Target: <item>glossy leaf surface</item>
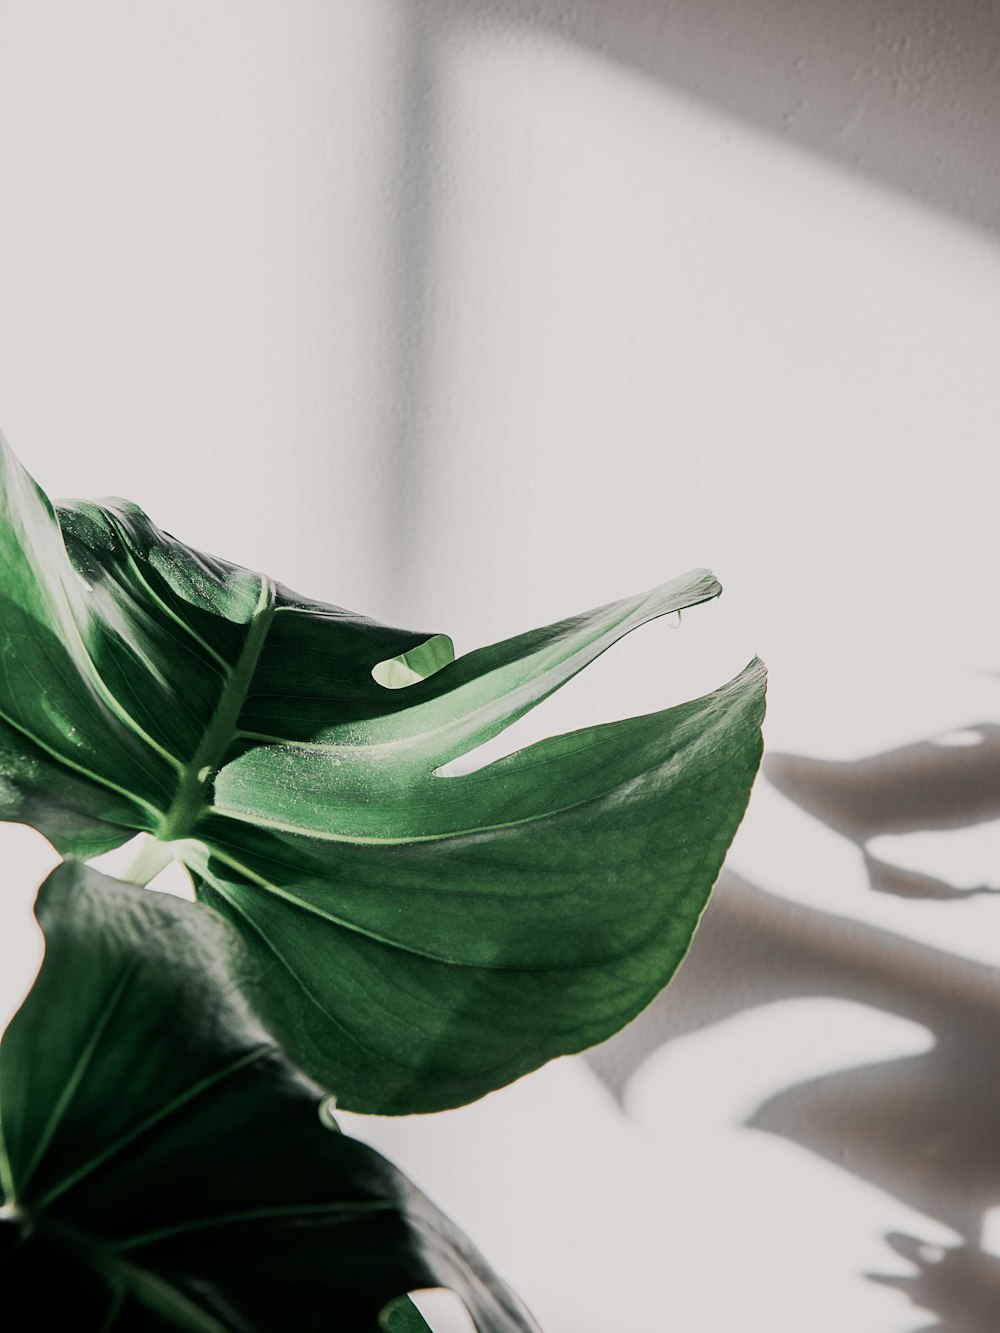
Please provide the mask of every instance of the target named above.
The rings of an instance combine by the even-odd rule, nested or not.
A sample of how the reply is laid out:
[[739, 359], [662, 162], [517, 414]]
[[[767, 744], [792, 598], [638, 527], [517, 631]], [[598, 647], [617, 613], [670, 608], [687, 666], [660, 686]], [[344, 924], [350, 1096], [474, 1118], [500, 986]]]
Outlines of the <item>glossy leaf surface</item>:
[[0, 816], [34, 823], [63, 851], [90, 855], [142, 830], [172, 842], [195, 876], [198, 895], [232, 921], [269, 970], [265, 1019], [302, 1064], [352, 1109], [385, 1112], [432, 1110], [471, 1100], [559, 1054], [582, 1049], [619, 1029], [660, 990], [682, 958], [745, 806], [759, 760], [764, 678], [759, 662], [711, 696], [663, 712], [548, 739], [465, 776], [441, 776], [439, 769], [502, 731], [632, 628], [718, 595], [716, 579], [699, 570], [650, 592], [453, 659], [448, 639], [396, 630], [290, 593], [268, 579], [192, 550], [156, 528], [134, 505], [71, 504], [55, 512], [3, 444], [0, 547]]
[[450, 1285], [464, 1299], [481, 1333], [528, 1333], [536, 1327], [527, 1312], [453, 1225], [382, 1156], [331, 1128], [322, 1091], [292, 1067], [252, 1017], [235, 982], [249, 963], [235, 931], [201, 906], [111, 881], [77, 862], [66, 862], [43, 885], [36, 910], [46, 936], [46, 954], [37, 982], [0, 1044], [0, 1280], [7, 1310], [30, 1310], [31, 1327], [89, 1333], [131, 1333], [180, 1328], [196, 1333], [372, 1333], [379, 1328], [417, 1333], [426, 1326], [404, 1293], [427, 1286]]

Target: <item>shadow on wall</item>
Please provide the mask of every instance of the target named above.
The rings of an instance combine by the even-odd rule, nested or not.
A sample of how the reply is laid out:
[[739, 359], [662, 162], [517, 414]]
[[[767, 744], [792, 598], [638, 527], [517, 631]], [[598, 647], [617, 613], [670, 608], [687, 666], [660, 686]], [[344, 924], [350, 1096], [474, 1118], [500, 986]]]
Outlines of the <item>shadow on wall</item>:
[[483, 28], [519, 26], [546, 31], [718, 107], [777, 136], [994, 232], [1000, 229], [1000, 174], [995, 171], [995, 145], [1000, 135], [1000, 9], [989, 0], [846, 0], [836, 5], [821, 0], [641, 0], [420, 0], [419, 11], [430, 29], [464, 22]]
[[735, 0], [490, 0], [408, 0], [399, 10], [404, 25], [407, 69], [400, 86], [396, 239], [390, 260], [396, 288], [395, 329], [403, 331], [386, 352], [395, 364], [397, 392], [387, 397], [383, 481], [386, 503], [393, 519], [387, 616], [404, 619], [412, 574], [412, 546], [425, 520], [422, 490], [431, 445], [424, 433], [426, 334], [437, 279], [433, 269], [435, 204], [442, 185], [437, 65], [442, 42], [465, 33], [514, 37], [539, 33], [616, 64], [749, 123], [783, 141], [908, 195], [990, 233], [1000, 234], [1000, 172], [996, 171], [996, 146], [1000, 133], [1000, 7], [988, 0]]
[[[797, 905], [725, 873], [685, 964], [670, 988], [624, 1032], [586, 1056], [593, 1069], [620, 1099], [631, 1075], [652, 1052], [679, 1036], [698, 1031], [743, 1011], [786, 999], [814, 997], [846, 999], [915, 1021], [933, 1033], [935, 1045], [922, 1054], [841, 1071], [780, 1091], [757, 1109], [748, 1124], [797, 1142], [959, 1232], [962, 1245], [941, 1251], [906, 1236], [887, 1236], [892, 1247], [919, 1269], [913, 1277], [870, 1274], [871, 1280], [899, 1288], [938, 1318], [920, 1333], [995, 1333], [1000, 1317], [1000, 1260], [981, 1249], [984, 1216], [1000, 1199], [1000, 971], [862, 923]], [[860, 844], [877, 833], [965, 826], [1000, 816], [1000, 727], [982, 726], [979, 746], [953, 749], [929, 742], [851, 764], [825, 764], [777, 754], [765, 762], [765, 773], [787, 796]], [[928, 886], [919, 882], [904, 889], [923, 896]], [[872, 887], [885, 890], [876, 870]]]
[[1000, 819], [1000, 725], [985, 722], [946, 739], [959, 743], [922, 742], [851, 763], [833, 763], [780, 753], [767, 756], [764, 766], [765, 776], [777, 790], [841, 835], [856, 843], [862, 852], [872, 889], [902, 897], [948, 899], [996, 891], [986, 886], [961, 889], [934, 878], [885, 863], [872, 855], [865, 844], [878, 835], [955, 829]]

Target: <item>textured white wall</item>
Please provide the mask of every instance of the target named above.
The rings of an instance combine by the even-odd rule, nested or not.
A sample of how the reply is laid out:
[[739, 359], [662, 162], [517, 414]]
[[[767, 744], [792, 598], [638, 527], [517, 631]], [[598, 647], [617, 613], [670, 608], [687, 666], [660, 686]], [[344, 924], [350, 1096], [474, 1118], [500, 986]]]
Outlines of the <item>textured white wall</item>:
[[[714, 683], [758, 650], [773, 668], [767, 741], [775, 752], [846, 760], [934, 737], [997, 718], [996, 555], [1000, 196], [993, 161], [1000, 111], [994, 68], [1000, 25], [990, 5], [889, 2], [592, 0], [202, 0], [138, 6], [122, 0], [0, 0], [0, 420], [15, 449], [54, 495], [125, 493], [181, 537], [377, 617], [453, 632], [461, 649], [710, 563], [728, 589], [721, 605], [644, 632], [516, 729], [509, 746], [547, 730], [659, 706]], [[876, 999], [853, 977], [822, 994], [746, 1010], [650, 1054], [627, 1085], [624, 1114], [585, 1062], [562, 1062], [463, 1113], [366, 1128], [454, 1212], [536, 1309], [549, 1333], [731, 1328], [898, 1333], [912, 1319], [900, 1292], [865, 1279], [864, 1270], [913, 1272], [881, 1239], [889, 1230], [955, 1246], [969, 1267], [956, 1296], [933, 1278], [920, 1294], [943, 1321], [996, 1283], [989, 1247], [933, 1196], [831, 1166], [793, 1141], [742, 1127], [760, 1102], [808, 1077], [927, 1050], [934, 1025], [920, 1006]], [[762, 782], [733, 857], [733, 868], [773, 895], [942, 952], [935, 966], [1000, 960], [995, 898], [892, 896], [872, 890], [859, 841], [817, 822]], [[965, 829], [886, 828], [879, 855], [953, 885], [998, 887], [996, 823]], [[31, 878], [46, 856], [29, 834], [7, 832], [8, 860]], [[7, 993], [31, 967], [7, 933]]]

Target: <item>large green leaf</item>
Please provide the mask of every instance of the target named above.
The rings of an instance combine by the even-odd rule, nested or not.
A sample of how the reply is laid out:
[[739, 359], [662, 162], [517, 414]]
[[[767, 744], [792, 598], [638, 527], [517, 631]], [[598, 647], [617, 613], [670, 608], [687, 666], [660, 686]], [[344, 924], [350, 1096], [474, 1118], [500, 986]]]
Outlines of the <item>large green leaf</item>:
[[43, 885], [36, 910], [47, 940], [38, 981], [0, 1043], [0, 1283], [7, 1311], [23, 1309], [24, 1326], [87, 1333], [136, 1333], [179, 1327], [192, 1333], [355, 1333], [426, 1328], [404, 1293], [429, 1286], [451, 1285], [465, 1301], [481, 1333], [530, 1333], [536, 1326], [523, 1307], [452, 1224], [381, 1155], [335, 1131], [321, 1090], [297, 1071], [253, 1019], [235, 982], [248, 963], [236, 933], [206, 908], [111, 881], [78, 862], [65, 862]]
[[658, 993], [682, 958], [744, 809], [759, 761], [764, 675], [759, 662], [707, 697], [667, 711], [549, 739], [464, 776], [441, 776], [439, 769], [499, 733], [625, 634], [647, 620], [715, 597], [720, 585], [698, 570], [653, 591], [452, 659], [448, 639], [400, 631], [294, 595], [268, 579], [192, 550], [159, 530], [134, 505], [73, 503], [55, 512], [3, 443], [0, 550], [0, 816], [34, 823], [64, 852], [89, 855], [143, 830], [169, 842], [195, 875], [198, 895], [232, 921], [270, 970], [263, 1003], [266, 1020], [303, 1065], [353, 1109], [388, 1112], [438, 1109], [471, 1100], [557, 1055], [590, 1046], [621, 1027]]

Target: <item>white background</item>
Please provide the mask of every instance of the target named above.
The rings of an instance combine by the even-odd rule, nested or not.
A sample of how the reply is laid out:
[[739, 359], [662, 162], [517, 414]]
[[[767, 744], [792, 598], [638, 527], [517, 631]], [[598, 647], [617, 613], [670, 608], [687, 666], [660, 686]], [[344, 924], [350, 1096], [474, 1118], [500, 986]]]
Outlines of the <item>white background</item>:
[[[1000, 1305], [997, 1150], [975, 1136], [1000, 1098], [991, 1060], [1000, 1009], [1000, 911], [1000, 868], [998, 824], [950, 808], [954, 754], [996, 783], [988, 725], [1000, 720], [996, 560], [1000, 188], [991, 149], [1000, 130], [999, 23], [986, 4], [776, 1], [584, 0], [197, 0], [0, 1], [0, 422], [15, 451], [53, 496], [125, 494], [183, 539], [386, 621], [453, 633], [460, 651], [709, 564], [727, 587], [721, 604], [642, 632], [510, 733], [507, 749], [550, 730], [664, 706], [718, 683], [758, 651], [772, 668], [767, 743], [776, 767], [760, 782], [703, 937], [716, 948], [662, 1027], [591, 1061], [561, 1061], [465, 1111], [419, 1120], [350, 1123], [389, 1152], [463, 1224], [553, 1333], [755, 1330], [822, 1333], [980, 1332]], [[878, 769], [886, 802], [915, 768], [918, 809], [881, 825], [864, 787], [851, 795], [864, 835], [814, 819], [794, 798], [804, 770], [781, 755], [845, 762], [919, 745]], [[10, 1010], [38, 956], [26, 909], [52, 854], [27, 830], [6, 829], [1, 984]], [[888, 1061], [921, 1058], [931, 1110], [916, 1123]], [[799, 948], [796, 909], [809, 908], [817, 983], [786, 982]], [[840, 1083], [798, 1102], [797, 1085], [862, 1066], [876, 1072], [853, 1102]], [[906, 873], [893, 894], [873, 886], [861, 846]], [[794, 1110], [778, 1133], [744, 1123], [779, 1093]], [[869, 1272], [913, 1276], [923, 1309]], [[883, 1172], [880, 1134], [900, 1150]]]

